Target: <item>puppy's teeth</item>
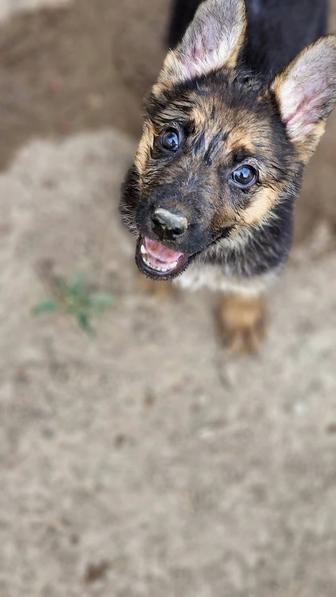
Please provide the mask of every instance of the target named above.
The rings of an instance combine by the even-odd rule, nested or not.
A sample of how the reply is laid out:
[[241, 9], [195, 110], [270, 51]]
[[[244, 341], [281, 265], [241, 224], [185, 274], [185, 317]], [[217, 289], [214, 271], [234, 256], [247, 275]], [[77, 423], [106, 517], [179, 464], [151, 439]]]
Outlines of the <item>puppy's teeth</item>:
[[162, 273], [168, 273], [172, 271], [177, 267], [178, 263], [178, 261], [175, 262], [170, 264], [158, 264], [154, 267], [150, 260], [147, 252], [141, 250], [141, 252], [143, 256], [143, 260], [146, 265], [155, 271]]
[[140, 250], [142, 255], [146, 255], [147, 253], [146, 249], [145, 249], [144, 245], [141, 245], [141, 246]]

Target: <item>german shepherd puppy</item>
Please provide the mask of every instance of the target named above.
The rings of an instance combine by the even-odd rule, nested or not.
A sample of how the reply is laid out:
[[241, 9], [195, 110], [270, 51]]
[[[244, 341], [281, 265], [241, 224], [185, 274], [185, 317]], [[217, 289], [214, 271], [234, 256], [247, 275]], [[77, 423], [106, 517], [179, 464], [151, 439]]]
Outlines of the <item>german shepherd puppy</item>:
[[171, 48], [158, 79], [147, 101], [143, 135], [132, 167], [124, 184], [121, 205], [122, 218], [131, 232], [137, 234], [136, 262], [141, 272], [155, 280], [177, 279], [183, 287], [198, 288], [204, 286], [224, 293], [218, 313], [220, 326], [231, 349], [235, 351], [255, 350], [263, 334], [264, 324], [264, 291], [286, 262], [292, 239], [294, 203], [301, 187], [304, 167], [316, 148], [336, 99], [336, 36], [326, 36], [327, 0], [220, 0], [177, 0], [175, 6], [170, 34]]

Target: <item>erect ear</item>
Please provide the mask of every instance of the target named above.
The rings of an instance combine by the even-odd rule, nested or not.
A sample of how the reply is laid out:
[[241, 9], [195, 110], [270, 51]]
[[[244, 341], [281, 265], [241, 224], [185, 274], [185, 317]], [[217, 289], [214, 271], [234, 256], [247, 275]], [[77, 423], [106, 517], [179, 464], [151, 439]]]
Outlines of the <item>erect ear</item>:
[[272, 89], [277, 98], [283, 122], [286, 126], [288, 135], [305, 163], [316, 148], [320, 138], [324, 132], [326, 120], [336, 102], [336, 36], [328, 36], [321, 39], [301, 52], [297, 58], [279, 75], [275, 79], [272, 85]]
[[180, 45], [168, 54], [159, 78], [159, 83], [174, 83], [183, 81], [207, 74], [211, 71], [224, 67], [235, 67], [244, 38], [246, 27], [246, 14], [244, 0], [207, 0], [201, 4]]

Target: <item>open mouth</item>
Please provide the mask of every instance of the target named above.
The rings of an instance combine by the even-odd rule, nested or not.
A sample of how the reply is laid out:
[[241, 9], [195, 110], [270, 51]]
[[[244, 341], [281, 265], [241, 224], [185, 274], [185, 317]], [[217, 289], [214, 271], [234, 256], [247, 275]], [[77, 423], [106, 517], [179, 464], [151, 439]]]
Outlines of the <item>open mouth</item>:
[[157, 241], [150, 239], [147, 236], [139, 239], [136, 252], [136, 262], [140, 271], [153, 278], [168, 279], [176, 276], [182, 273], [188, 264], [190, 256], [184, 253], [173, 250], [166, 247]]

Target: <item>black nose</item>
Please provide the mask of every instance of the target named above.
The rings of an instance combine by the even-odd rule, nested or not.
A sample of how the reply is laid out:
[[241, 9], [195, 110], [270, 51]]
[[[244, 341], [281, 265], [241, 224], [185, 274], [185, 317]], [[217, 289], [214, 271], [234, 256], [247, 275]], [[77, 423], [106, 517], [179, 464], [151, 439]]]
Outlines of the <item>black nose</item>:
[[162, 208], [157, 208], [152, 215], [152, 225], [154, 233], [162, 240], [175, 240], [183, 235], [187, 229], [188, 225], [188, 222], [186, 217], [180, 214], [171, 212]]

